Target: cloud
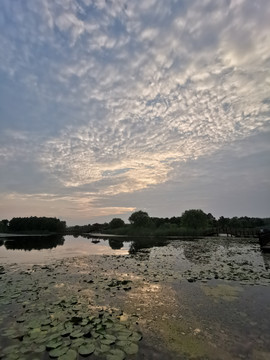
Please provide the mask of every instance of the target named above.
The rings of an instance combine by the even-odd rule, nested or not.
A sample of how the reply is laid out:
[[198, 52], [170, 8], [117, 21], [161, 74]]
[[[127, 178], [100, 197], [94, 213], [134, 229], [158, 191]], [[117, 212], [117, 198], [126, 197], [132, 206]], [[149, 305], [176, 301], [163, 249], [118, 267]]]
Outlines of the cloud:
[[[29, 179], [45, 179], [39, 182], [33, 181], [33, 189], [29, 193], [58, 193], [61, 198], [65, 191], [83, 200], [84, 194], [101, 199], [155, 188], [173, 180], [178, 173], [178, 166], [212, 156], [231, 144], [268, 132], [270, 108], [268, 100], [270, 83], [269, 21], [270, 7], [268, 1], [191, 1], [171, 2], [159, 0], [129, 2], [124, 0], [112, 1], [71, 0], [65, 1], [33, 0], [12, 2], [3, 0], [1, 4], [0, 33], [0, 45], [3, 50], [0, 56], [0, 75], [3, 80], [0, 91], [7, 100], [0, 103], [3, 112], [0, 148], [0, 166], [5, 166], [12, 175], [10, 164], [21, 169], [18, 173], [23, 174], [24, 168], [29, 169]], [[16, 191], [27, 187], [18, 185], [18, 181], [7, 185], [4, 175], [4, 190]], [[16, 98], [16, 110], [9, 99]]]

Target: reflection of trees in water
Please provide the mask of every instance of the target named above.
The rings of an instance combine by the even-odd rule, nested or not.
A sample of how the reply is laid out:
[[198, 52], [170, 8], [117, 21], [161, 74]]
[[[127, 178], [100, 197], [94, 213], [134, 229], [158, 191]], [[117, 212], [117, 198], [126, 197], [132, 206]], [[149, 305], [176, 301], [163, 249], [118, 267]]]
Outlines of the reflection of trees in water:
[[28, 237], [20, 237], [8, 238], [4, 243], [6, 249], [11, 250], [23, 250], [28, 251], [35, 250], [50, 249], [55, 248], [58, 246], [63, 245], [65, 240], [63, 236], [59, 235], [53, 235], [55, 236], [51, 236], [35, 237], [36, 236]]
[[153, 247], [159, 247], [166, 246], [169, 242], [170, 241], [165, 239], [149, 238], [139, 238], [137, 239], [132, 241], [129, 251], [129, 254], [133, 256], [139, 255], [141, 260], [146, 260], [150, 257], [150, 253], [149, 249]]
[[122, 248], [124, 245], [122, 240], [116, 239], [109, 239], [109, 243], [110, 247], [114, 250], [118, 250]]
[[90, 234], [81, 234], [82, 237], [85, 238], [92, 240], [92, 243], [96, 244], [100, 242], [100, 240], [107, 240], [110, 246], [113, 250], [118, 250], [122, 248], [124, 246], [123, 241], [123, 237], [112, 237], [114, 238], [104, 236], [100, 237], [94, 237]]

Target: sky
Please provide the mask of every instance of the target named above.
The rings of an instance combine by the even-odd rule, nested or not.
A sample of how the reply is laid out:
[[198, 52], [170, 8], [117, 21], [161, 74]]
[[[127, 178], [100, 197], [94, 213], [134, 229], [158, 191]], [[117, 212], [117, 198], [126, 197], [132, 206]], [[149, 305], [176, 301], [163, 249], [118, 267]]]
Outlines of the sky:
[[264, 0], [64, 0], [0, 0], [0, 219], [22, 216], [51, 216], [66, 220], [69, 225], [109, 221], [114, 217], [120, 217], [126, 221], [132, 212], [140, 209], [148, 212], [150, 216], [168, 217], [181, 215], [186, 209], [200, 209], [215, 216], [243, 216], [270, 217], [270, 0]]

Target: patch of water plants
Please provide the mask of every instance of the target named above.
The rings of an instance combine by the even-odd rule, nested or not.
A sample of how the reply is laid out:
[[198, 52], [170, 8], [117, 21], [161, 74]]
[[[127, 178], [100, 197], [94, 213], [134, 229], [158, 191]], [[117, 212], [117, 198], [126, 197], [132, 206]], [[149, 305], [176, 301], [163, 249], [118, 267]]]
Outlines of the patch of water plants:
[[87, 358], [93, 354], [100, 359], [113, 360], [123, 360], [137, 353], [139, 348], [138, 343], [142, 337], [141, 333], [133, 329], [130, 323], [126, 321], [121, 321], [123, 317], [121, 311], [104, 309], [92, 310], [85, 304], [80, 303], [75, 297], [69, 300], [63, 299], [50, 304], [41, 304], [31, 309], [26, 307], [26, 311], [22, 312], [6, 325], [2, 332], [5, 344], [1, 350], [2, 355], [1, 359], [8, 360], [34, 360], [43, 359], [47, 356], [61, 360], [75, 360], [82, 356]]

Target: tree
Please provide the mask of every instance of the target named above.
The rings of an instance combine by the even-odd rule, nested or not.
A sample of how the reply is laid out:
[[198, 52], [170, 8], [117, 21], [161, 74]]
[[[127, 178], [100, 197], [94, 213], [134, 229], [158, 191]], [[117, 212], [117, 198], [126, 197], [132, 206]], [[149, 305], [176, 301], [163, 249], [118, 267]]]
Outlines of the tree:
[[150, 217], [149, 217], [148, 213], [140, 210], [141, 211], [134, 212], [129, 218], [130, 223], [137, 227], [148, 227], [152, 225], [153, 224]]
[[6, 228], [7, 227], [8, 227], [9, 224], [9, 220], [5, 219], [3, 219], [2, 222]]
[[214, 216], [210, 213], [207, 214], [208, 221], [208, 225], [211, 227], [215, 227], [217, 223], [217, 221]]
[[182, 219], [181, 217], [182, 223], [182, 225], [187, 228], [191, 228], [196, 230], [206, 228], [208, 224], [208, 216], [200, 209], [192, 209], [190, 210], [186, 210], [182, 215]]
[[124, 221], [120, 218], [114, 218], [110, 221], [109, 226], [112, 230], [113, 229], [119, 228], [124, 226], [125, 225]]
[[56, 218], [42, 217], [21, 217], [17, 218], [14, 218], [10, 220], [9, 225], [9, 229], [12, 231], [38, 231], [59, 232], [64, 232], [66, 229], [66, 222], [64, 221], [60, 221], [60, 220]]
[[0, 232], [4, 232], [4, 233], [8, 231], [8, 229], [9, 221], [6, 219], [2, 219], [4, 220], [0, 221]]
[[176, 217], [174, 216], [170, 218], [169, 221], [171, 224], [181, 225], [181, 217]]
[[221, 227], [221, 229], [224, 229], [228, 227], [230, 222], [230, 219], [228, 218], [224, 218], [226, 217], [221, 216], [218, 220], [217, 222], [219, 227]]

